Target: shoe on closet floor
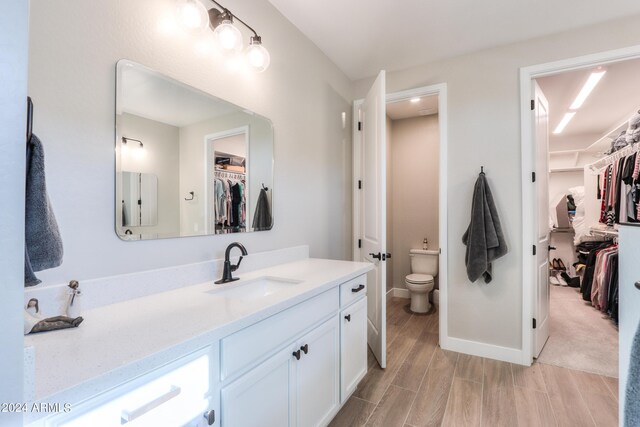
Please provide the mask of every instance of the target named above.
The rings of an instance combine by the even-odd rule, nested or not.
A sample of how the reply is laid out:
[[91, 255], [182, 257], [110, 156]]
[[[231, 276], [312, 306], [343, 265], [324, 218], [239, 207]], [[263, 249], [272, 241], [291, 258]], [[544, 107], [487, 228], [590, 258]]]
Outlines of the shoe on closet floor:
[[556, 280], [558, 281], [560, 286], [568, 286], [567, 280], [566, 282], [564, 278], [563, 279], [562, 273], [559, 273], [555, 275]]
[[558, 258], [557, 260], [559, 268], [557, 269], [564, 271], [566, 271], [566, 267], [562, 260], [563, 259]]
[[549, 278], [549, 282], [551, 285], [558, 286], [561, 284], [555, 276], [550, 276]]

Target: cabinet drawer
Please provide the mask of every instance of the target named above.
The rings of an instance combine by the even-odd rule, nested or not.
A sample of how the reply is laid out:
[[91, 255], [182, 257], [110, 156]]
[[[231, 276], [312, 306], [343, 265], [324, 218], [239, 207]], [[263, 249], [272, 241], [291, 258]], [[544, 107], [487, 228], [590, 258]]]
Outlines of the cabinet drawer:
[[333, 313], [339, 309], [339, 292], [336, 287], [322, 294], [294, 306], [284, 311], [248, 327], [225, 338], [221, 342], [221, 381], [227, 379], [247, 369], [258, 362], [262, 358], [293, 340], [296, 336]]
[[367, 275], [361, 275], [347, 282], [343, 283], [340, 287], [340, 301], [341, 307], [345, 307], [366, 295], [367, 289]]
[[215, 392], [211, 388], [211, 367], [216, 366], [210, 349], [186, 357], [72, 408], [70, 413], [55, 418], [48, 422], [47, 426], [60, 426], [71, 427], [124, 425], [125, 426], [184, 426], [201, 425], [204, 412], [214, 409], [210, 402]]

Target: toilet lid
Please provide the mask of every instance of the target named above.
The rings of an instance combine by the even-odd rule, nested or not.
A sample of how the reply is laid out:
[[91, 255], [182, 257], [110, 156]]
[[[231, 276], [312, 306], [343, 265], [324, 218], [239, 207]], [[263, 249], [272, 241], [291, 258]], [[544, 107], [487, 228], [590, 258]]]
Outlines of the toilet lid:
[[433, 282], [434, 279], [432, 275], [414, 273], [406, 276], [406, 280], [407, 282], [420, 284], [421, 283], [428, 283]]

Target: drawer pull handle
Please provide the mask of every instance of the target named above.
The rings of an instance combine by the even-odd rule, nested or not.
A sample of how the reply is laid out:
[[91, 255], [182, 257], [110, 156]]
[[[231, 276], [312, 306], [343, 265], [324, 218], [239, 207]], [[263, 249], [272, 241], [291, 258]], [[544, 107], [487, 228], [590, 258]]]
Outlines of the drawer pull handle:
[[295, 351], [291, 354], [297, 359], [295, 360], [300, 360], [301, 355], [300, 350], [296, 350], [298, 351]]
[[308, 354], [308, 344], [306, 344], [302, 346], [301, 345], [300, 350], [301, 350], [305, 353], [303, 354]]
[[346, 322], [349, 322], [351, 321], [351, 316], [350, 314], [343, 317], [348, 321]]
[[149, 402], [143, 405], [138, 408], [131, 411], [123, 410], [121, 416], [121, 424], [123, 425], [134, 420], [138, 418], [161, 405], [166, 402], [177, 396], [181, 393], [181, 388], [176, 386], [171, 386], [171, 388], [168, 392]]
[[356, 293], [359, 292], [365, 288], [366, 287], [362, 284], [357, 287], [358, 288], [352, 289], [352, 293]]

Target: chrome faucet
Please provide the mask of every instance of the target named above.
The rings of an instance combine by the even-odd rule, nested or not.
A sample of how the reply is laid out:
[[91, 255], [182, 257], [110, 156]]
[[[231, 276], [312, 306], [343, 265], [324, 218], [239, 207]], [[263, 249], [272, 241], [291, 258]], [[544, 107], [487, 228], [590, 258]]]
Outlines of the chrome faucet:
[[[232, 272], [236, 271], [239, 267], [243, 257], [248, 255], [246, 248], [242, 244], [238, 242], [233, 242], [226, 248], [223, 275], [221, 279], [215, 282], [215, 284], [222, 284], [238, 280], [238, 278], [232, 278]], [[232, 265], [229, 260], [230, 252], [235, 246], [240, 249], [243, 256], [240, 256], [237, 265]]]

